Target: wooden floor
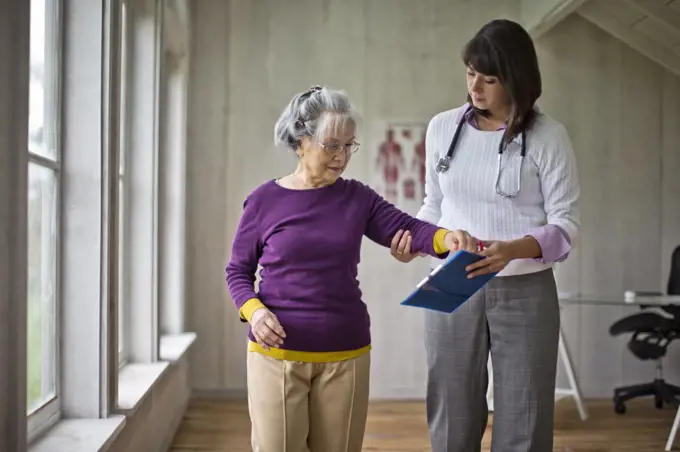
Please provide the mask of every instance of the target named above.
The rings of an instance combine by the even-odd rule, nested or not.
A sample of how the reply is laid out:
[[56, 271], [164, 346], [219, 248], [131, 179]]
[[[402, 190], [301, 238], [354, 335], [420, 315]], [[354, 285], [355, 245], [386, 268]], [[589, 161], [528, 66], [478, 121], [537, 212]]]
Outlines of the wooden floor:
[[[555, 452], [659, 452], [664, 450], [666, 440], [674, 417], [674, 412], [671, 408], [655, 409], [651, 400], [629, 402], [626, 415], [616, 415], [609, 400], [588, 402], [590, 418], [584, 422], [579, 419], [574, 404], [569, 398], [558, 403], [556, 410], [555, 441]], [[252, 451], [249, 444], [250, 427], [246, 404], [234, 402], [198, 401], [193, 401], [174, 440], [171, 452], [203, 451], [238, 452]], [[430, 451], [425, 415], [424, 403], [419, 402], [384, 402], [371, 405], [363, 451], [402, 452], [421, 452]], [[483, 451], [489, 451], [492, 418], [484, 440]], [[680, 450], [679, 439], [674, 450]]]

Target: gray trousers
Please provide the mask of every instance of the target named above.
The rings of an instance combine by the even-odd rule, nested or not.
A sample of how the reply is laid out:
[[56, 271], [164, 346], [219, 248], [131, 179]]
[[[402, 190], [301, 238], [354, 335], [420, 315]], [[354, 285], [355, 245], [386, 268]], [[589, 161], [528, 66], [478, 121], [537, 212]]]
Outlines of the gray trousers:
[[494, 405], [491, 451], [496, 452], [549, 452], [553, 450], [553, 435], [555, 388], [560, 318], [557, 292], [552, 269], [531, 274], [495, 278], [451, 315], [426, 310], [425, 319], [425, 340], [428, 368], [427, 401], [427, 415], [433, 452], [477, 452], [481, 450], [481, 441], [487, 426], [488, 410], [486, 396], [488, 381], [487, 363], [489, 351], [493, 365]]

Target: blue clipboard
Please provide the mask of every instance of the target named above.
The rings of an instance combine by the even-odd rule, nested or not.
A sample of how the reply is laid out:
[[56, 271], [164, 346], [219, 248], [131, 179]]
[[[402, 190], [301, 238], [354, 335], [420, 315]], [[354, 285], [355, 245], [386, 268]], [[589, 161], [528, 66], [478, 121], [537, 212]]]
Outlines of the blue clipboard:
[[485, 257], [479, 255], [460, 250], [435, 269], [424, 279], [418, 284], [416, 288], [400, 305], [419, 307], [446, 313], [452, 313], [494, 277], [496, 273], [487, 274], [468, 279], [465, 267]]

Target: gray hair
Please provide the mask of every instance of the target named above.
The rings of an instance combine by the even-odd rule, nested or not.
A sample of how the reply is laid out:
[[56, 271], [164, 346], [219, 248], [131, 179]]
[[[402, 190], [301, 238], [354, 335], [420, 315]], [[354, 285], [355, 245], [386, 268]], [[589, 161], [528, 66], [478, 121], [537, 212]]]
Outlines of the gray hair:
[[299, 149], [303, 137], [314, 137], [321, 138], [324, 133], [342, 130], [348, 126], [356, 127], [358, 118], [348, 97], [344, 91], [330, 89], [326, 87], [315, 86], [306, 91], [296, 94], [286, 107], [274, 126], [275, 145], [284, 145], [294, 150]]

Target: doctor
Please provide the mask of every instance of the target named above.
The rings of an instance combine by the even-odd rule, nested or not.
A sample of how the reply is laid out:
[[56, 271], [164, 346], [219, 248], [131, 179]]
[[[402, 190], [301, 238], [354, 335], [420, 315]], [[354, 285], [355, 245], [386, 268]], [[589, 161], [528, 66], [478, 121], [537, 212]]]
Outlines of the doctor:
[[[426, 182], [424, 203], [417, 217], [455, 231], [474, 243], [481, 238], [484, 259], [469, 268], [469, 277], [492, 272], [500, 272], [489, 284], [451, 315], [425, 311], [425, 343], [428, 367], [427, 415], [433, 452], [479, 452], [487, 423], [487, 360], [490, 352], [493, 364], [494, 412], [491, 450], [495, 452], [545, 452], [553, 449], [554, 398], [560, 315], [552, 264], [566, 258], [579, 230], [578, 202], [580, 193], [575, 156], [565, 127], [535, 108], [543, 87], [532, 38], [519, 24], [506, 20], [494, 20], [483, 27], [466, 45], [462, 53], [468, 88], [467, 104], [438, 114], [430, 121], [426, 136]], [[391, 246], [392, 256], [405, 263], [412, 260], [410, 232], [406, 231], [395, 236]]]

